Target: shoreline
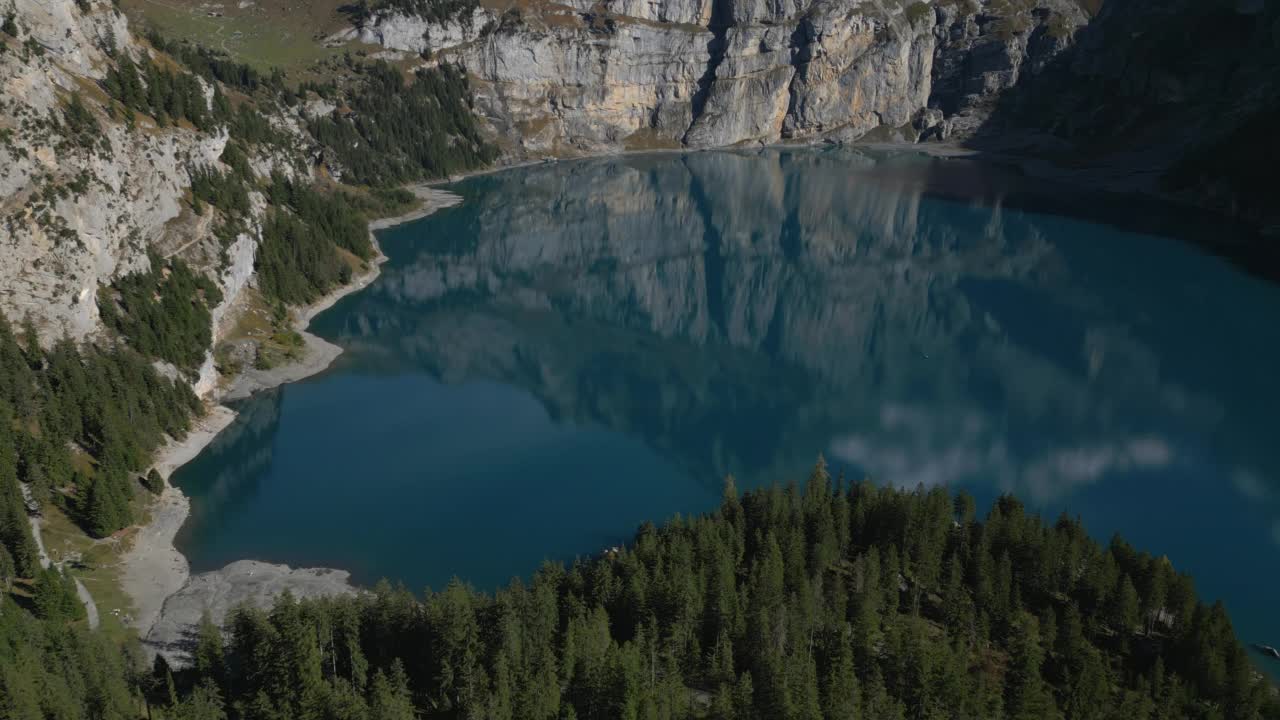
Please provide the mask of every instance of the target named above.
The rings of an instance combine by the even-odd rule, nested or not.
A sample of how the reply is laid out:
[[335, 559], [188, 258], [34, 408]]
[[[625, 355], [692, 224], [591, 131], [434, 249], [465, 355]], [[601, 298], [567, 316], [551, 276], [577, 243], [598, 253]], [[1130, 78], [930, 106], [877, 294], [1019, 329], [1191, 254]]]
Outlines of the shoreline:
[[[769, 149], [794, 149], [824, 147], [824, 143], [807, 143], [778, 143], [740, 148], [689, 149], [685, 148], [630, 150], [594, 155], [531, 159], [469, 171], [404, 187], [419, 199], [419, 205], [400, 215], [369, 220], [368, 227], [375, 254], [368, 270], [313, 303], [293, 309], [293, 328], [303, 338], [305, 350], [301, 358], [268, 370], [246, 369], [224, 386], [215, 388], [208, 394], [209, 410], [183, 441], [171, 441], [156, 452], [154, 466], [165, 480], [165, 489], [151, 507], [151, 518], [139, 528], [132, 545], [122, 558], [122, 588], [134, 603], [136, 612], [131, 623], [150, 652], [163, 650], [172, 662], [174, 646], [164, 638], [153, 644], [149, 636], [162, 624], [173, 625], [163, 619], [167, 601], [184, 593], [194, 582], [218, 584], [208, 579], [247, 561], [237, 561], [220, 570], [191, 576], [188, 560], [172, 544], [190, 512], [189, 499], [169, 482], [170, 475], [205, 449], [238, 415], [223, 403], [250, 398], [253, 394], [311, 377], [330, 367], [343, 349], [307, 331], [311, 321], [341, 299], [368, 286], [380, 275], [381, 265], [388, 260], [376, 238], [375, 232], [419, 219], [462, 202], [464, 198], [440, 187], [477, 177], [509, 170], [584, 160], [652, 154], [693, 154], [709, 151], [750, 152]], [[912, 151], [935, 157], [981, 158], [982, 151], [945, 143], [902, 143], [849, 143], [840, 147]], [[218, 582], [237, 582], [236, 578], [220, 578]], [[292, 569], [280, 566], [285, 574]]]
[[[437, 211], [463, 202], [460, 196], [422, 183], [407, 188], [419, 198], [421, 204], [401, 215], [369, 221], [369, 231], [375, 254], [368, 270], [315, 302], [293, 310], [293, 327], [304, 339], [305, 351], [300, 359], [269, 370], [249, 369], [234, 378], [228, 386], [213, 389], [206, 398], [207, 411], [182, 440], [172, 439], [155, 452], [152, 466], [163, 477], [166, 487], [150, 507], [148, 522], [138, 526], [130, 547], [121, 557], [121, 588], [132, 602], [135, 611], [129, 625], [137, 630], [148, 652], [163, 652], [173, 662], [181, 652], [168, 637], [153, 642], [150, 636], [165, 617], [167, 602], [195, 582], [210, 584], [212, 575], [232, 584], [244, 581], [238, 575], [262, 569], [263, 564], [243, 560], [232, 563], [224, 569], [192, 576], [187, 558], [175, 548], [174, 540], [190, 513], [189, 498], [169, 482], [172, 473], [199, 455], [238, 416], [235, 411], [223, 404], [314, 375], [328, 368], [343, 349], [307, 331], [311, 321], [344, 297], [367, 287], [380, 275], [381, 265], [388, 260], [375, 236], [374, 232], [428, 216]], [[347, 573], [325, 569], [293, 570], [284, 566], [272, 566], [286, 579], [277, 583], [281, 590], [289, 588], [291, 576], [304, 583], [321, 572], [341, 581], [324, 586], [335, 593], [355, 591], [346, 582]], [[190, 607], [183, 607], [184, 617], [191, 614]]]
[[381, 267], [388, 259], [377, 240], [374, 232], [425, 217], [441, 209], [454, 206], [463, 201], [459, 195], [422, 184], [406, 187], [421, 201], [417, 207], [401, 215], [371, 220], [368, 225], [370, 238], [375, 254], [367, 271], [308, 305], [293, 310], [293, 329], [303, 338], [305, 350], [301, 358], [267, 370], [247, 368], [238, 375], [225, 388], [213, 390], [211, 396], [217, 404], [245, 399], [256, 393], [310, 377], [326, 370], [342, 352], [341, 348], [309, 332], [308, 327], [314, 318], [337, 303], [341, 299], [366, 287], [379, 277]]
[[174, 541], [190, 510], [189, 501], [183, 493], [168, 482], [172, 472], [196, 457], [223, 430], [233, 422], [237, 414], [225, 406], [215, 405], [200, 419], [183, 440], [172, 440], [158, 451], [153, 466], [164, 479], [165, 486], [160, 496], [152, 505], [149, 521], [139, 527], [128, 550], [121, 557], [122, 573], [120, 582], [124, 592], [133, 602], [135, 611], [129, 624], [144, 638], [159, 617], [165, 600], [184, 586], [191, 575], [188, 560], [175, 548]]

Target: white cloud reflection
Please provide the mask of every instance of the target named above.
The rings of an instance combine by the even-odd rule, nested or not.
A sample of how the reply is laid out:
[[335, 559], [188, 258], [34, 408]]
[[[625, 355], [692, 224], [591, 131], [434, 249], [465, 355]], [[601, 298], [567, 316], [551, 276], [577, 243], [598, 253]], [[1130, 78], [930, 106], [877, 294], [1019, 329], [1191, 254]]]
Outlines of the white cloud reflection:
[[891, 404], [880, 409], [879, 427], [869, 432], [850, 434], [832, 441], [830, 451], [834, 457], [859, 467], [876, 480], [889, 480], [903, 487], [948, 485], [971, 481], [989, 483], [1004, 491], [1016, 491], [1038, 504], [1056, 500], [1081, 486], [1092, 484], [1111, 473], [1166, 467], [1175, 462], [1175, 451], [1167, 441], [1152, 435], [1136, 435], [1087, 444], [1028, 451], [1021, 455], [1011, 449], [1004, 431], [973, 411], [953, 412]]

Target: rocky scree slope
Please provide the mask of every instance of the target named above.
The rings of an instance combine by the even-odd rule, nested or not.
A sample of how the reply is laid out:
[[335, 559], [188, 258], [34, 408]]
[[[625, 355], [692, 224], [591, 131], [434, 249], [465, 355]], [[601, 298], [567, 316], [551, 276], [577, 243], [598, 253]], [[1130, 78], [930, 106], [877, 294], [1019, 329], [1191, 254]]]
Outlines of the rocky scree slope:
[[403, 3], [381, 5], [346, 36], [439, 60], [463, 63], [470, 74], [477, 109], [497, 136], [515, 151], [530, 154], [584, 154], [624, 149], [704, 147], [822, 138], [900, 137], [915, 140], [923, 131], [937, 137], [963, 137], [979, 128], [1001, 93], [1069, 47], [1076, 32], [1088, 22], [1089, 12], [1076, 0], [938, 0], [929, 3], [898, 0], [568, 0], [563, 4], [548, 2], [463, 6], [451, 13], [426, 15]]

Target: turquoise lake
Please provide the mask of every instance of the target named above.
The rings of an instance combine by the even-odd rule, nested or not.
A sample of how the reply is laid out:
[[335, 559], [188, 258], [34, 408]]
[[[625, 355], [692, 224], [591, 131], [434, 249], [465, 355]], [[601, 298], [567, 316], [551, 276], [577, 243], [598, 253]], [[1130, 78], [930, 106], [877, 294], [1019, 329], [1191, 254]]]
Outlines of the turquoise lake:
[[311, 330], [346, 349], [328, 372], [236, 404], [238, 421], [173, 479], [193, 501], [178, 543], [197, 573], [243, 558], [348, 569], [361, 584], [385, 577], [419, 591], [458, 576], [486, 590], [530, 573], [545, 559], [568, 560], [626, 541], [641, 522], [713, 509], [726, 473], [744, 487], [804, 478], [820, 453], [845, 475], [908, 487], [944, 485], [968, 490], [982, 505], [1009, 491], [1041, 514], [1078, 514], [1099, 540], [1116, 534], [1194, 574], [1202, 596], [1226, 601], [1242, 641], [1280, 644], [1280, 451], [1275, 418], [1280, 399], [1280, 290], [1185, 241], [1200, 235], [1221, 240], [1236, 230], [1150, 203], [1067, 190], [975, 162], [832, 148], [638, 156], [548, 164], [468, 179], [452, 186], [465, 203], [379, 235], [388, 260], [379, 279], [317, 318]]

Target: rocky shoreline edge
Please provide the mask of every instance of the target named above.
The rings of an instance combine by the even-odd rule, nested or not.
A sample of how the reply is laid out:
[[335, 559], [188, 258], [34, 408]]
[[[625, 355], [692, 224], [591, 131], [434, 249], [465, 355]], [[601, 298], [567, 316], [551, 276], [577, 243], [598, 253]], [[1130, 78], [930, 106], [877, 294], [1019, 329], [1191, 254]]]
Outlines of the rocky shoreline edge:
[[275, 597], [287, 590], [298, 598], [356, 593], [346, 571], [323, 568], [298, 569], [250, 560], [235, 561], [222, 569], [191, 576], [188, 560], [175, 548], [174, 539], [190, 513], [189, 499], [168, 481], [171, 473], [200, 454], [236, 417], [236, 412], [222, 403], [249, 397], [255, 393], [309, 377], [327, 369], [343, 349], [306, 331], [312, 319], [347, 295], [365, 288], [379, 276], [385, 258], [373, 232], [416, 220], [463, 201], [459, 195], [424, 184], [408, 187], [420, 200], [419, 206], [404, 215], [370, 221], [369, 228], [376, 254], [369, 270], [316, 302], [294, 311], [294, 328], [304, 339], [305, 350], [300, 359], [269, 370], [247, 369], [228, 385], [211, 393], [208, 410], [182, 440], [172, 439], [156, 452], [153, 466], [166, 482], [164, 490], [151, 507], [151, 516], [146, 524], [139, 526], [127, 551], [122, 556], [121, 586], [135, 607], [130, 624], [138, 632], [149, 655], [162, 654], [172, 665], [181, 666], [189, 662], [196, 627], [206, 611], [215, 622], [221, 622], [230, 610], [244, 603], [267, 608]]

